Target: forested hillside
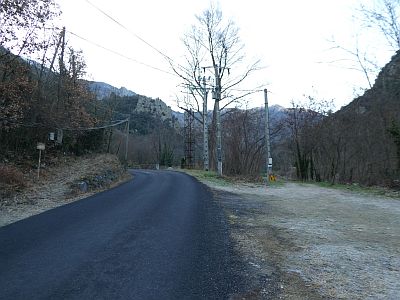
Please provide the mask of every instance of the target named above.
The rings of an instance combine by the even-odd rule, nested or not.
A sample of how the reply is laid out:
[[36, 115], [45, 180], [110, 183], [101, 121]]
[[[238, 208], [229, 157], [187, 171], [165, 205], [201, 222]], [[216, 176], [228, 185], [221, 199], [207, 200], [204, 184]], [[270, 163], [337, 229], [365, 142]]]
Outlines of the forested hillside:
[[[162, 165], [179, 165], [180, 161], [183, 156], [183, 139], [181, 126], [170, 108], [160, 99], [153, 99], [133, 92], [128, 90], [123, 90], [101, 83], [101, 90], [98, 83], [89, 82], [89, 90], [93, 91], [96, 98], [94, 105], [91, 110], [91, 114], [106, 124], [111, 124], [116, 121], [125, 119], [129, 119], [129, 150], [127, 154], [127, 158], [131, 164], [145, 167], [159, 163]], [[111, 127], [104, 129], [105, 145], [107, 151], [119, 154], [123, 159], [123, 151], [120, 151], [125, 132], [124, 129], [118, 130]], [[108, 95], [106, 93], [104, 87], [107, 87]]]
[[[2, 122], [0, 139], [2, 146], [0, 150], [2, 157], [8, 160], [23, 159], [36, 155], [36, 144], [43, 141], [47, 147], [47, 152], [57, 151], [81, 154], [91, 151], [101, 152], [105, 151], [123, 155], [121, 140], [124, 133], [124, 126], [112, 126], [118, 122], [129, 118], [130, 137], [132, 143], [128, 158], [135, 164], [155, 164], [159, 162], [161, 153], [167, 147], [171, 157], [169, 164], [178, 164], [182, 154], [180, 127], [170, 108], [161, 99], [152, 99], [122, 88], [118, 89], [108, 84], [89, 82], [80, 79], [69, 73], [62, 74], [50, 71], [45, 65], [27, 61], [3, 49], [2, 61], [0, 65], [4, 80], [1, 86], [2, 102], [1, 118]], [[54, 139], [50, 139], [49, 133], [54, 133]], [[179, 153], [175, 160], [173, 153]]]
[[[142, 96], [123, 88], [116, 88], [106, 83], [96, 82], [89, 82], [83, 79], [86, 73], [86, 65], [83, 53], [70, 46], [66, 37], [66, 29], [54, 25], [61, 12], [55, 0], [36, 0], [27, 2], [9, 1], [0, 3], [0, 162], [26, 165], [28, 169], [35, 164], [38, 152], [37, 147], [38, 143], [44, 143], [46, 157], [72, 154], [79, 155], [90, 152], [111, 152], [136, 164], [152, 164], [161, 163], [170, 164], [179, 162], [182, 150], [179, 126], [170, 109], [163, 101]], [[168, 162], [160, 161], [163, 156], [168, 158]], [[125, 150], [127, 141], [130, 148]]]
[[[324, 181], [332, 183], [357, 183], [367, 185], [380, 185], [394, 187], [400, 187], [400, 53], [397, 53], [378, 75], [374, 85], [361, 96], [355, 99], [346, 106], [333, 113], [330, 101], [326, 101], [309, 96], [303, 102], [294, 100], [291, 107], [286, 109], [273, 107], [270, 111], [271, 147], [273, 162], [273, 172], [289, 178], [295, 178], [305, 181]], [[263, 129], [264, 123], [263, 109], [253, 109], [249, 110], [232, 110], [222, 118], [224, 130], [223, 134], [225, 169], [225, 174], [244, 175], [249, 174], [256, 175], [262, 173], [265, 169], [264, 133]]]
[[369, 185], [376, 184], [399, 187], [400, 171], [400, 55], [398, 52], [380, 72], [372, 88], [346, 106], [334, 113], [320, 111], [320, 114], [305, 108], [294, 108], [289, 116], [291, 137], [288, 144], [292, 154], [293, 165], [296, 166], [298, 179], [348, 183], [356, 182]]
[[64, 58], [58, 57], [59, 65], [51, 67], [58, 69], [51, 72], [46, 60], [41, 63], [26, 60], [11, 53], [8, 49], [2, 48], [0, 55], [0, 93], [1, 97], [0, 128], [0, 154], [4, 157], [11, 158], [15, 156], [29, 156], [36, 152], [36, 143], [45, 142], [49, 139], [49, 133], [59, 132], [58, 140], [53, 139], [49, 146], [49, 150], [60, 146], [65, 151], [80, 151], [76, 141], [89, 134], [79, 129], [88, 128], [96, 125], [99, 121], [88, 111], [94, 99], [85, 86], [79, 79], [84, 69], [84, 63], [82, 57], [70, 48], [68, 58], [66, 53]]
[[359, 182], [367, 184], [386, 184], [400, 186], [400, 80], [400, 52], [398, 52], [382, 70], [378, 76], [372, 88], [366, 91], [364, 95], [356, 99], [326, 120], [324, 124], [324, 129], [321, 133], [324, 143], [320, 143], [320, 151], [316, 157], [319, 167], [317, 171], [323, 179], [336, 180], [347, 182]]

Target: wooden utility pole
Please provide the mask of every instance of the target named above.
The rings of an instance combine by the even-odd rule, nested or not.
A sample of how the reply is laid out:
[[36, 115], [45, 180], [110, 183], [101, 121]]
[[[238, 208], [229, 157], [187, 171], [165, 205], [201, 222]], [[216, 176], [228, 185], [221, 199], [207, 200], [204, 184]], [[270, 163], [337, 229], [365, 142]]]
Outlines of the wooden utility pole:
[[205, 171], [209, 171], [209, 160], [208, 139], [208, 114], [207, 101], [208, 91], [206, 85], [206, 78], [207, 77], [203, 76], [203, 167]]
[[56, 47], [49, 69], [49, 71], [47, 76], [49, 79], [51, 72], [52, 74], [54, 64], [58, 51], [59, 48], [65, 34], [65, 27], [64, 27], [61, 32]]
[[267, 89], [264, 89], [265, 107], [265, 141], [266, 161], [266, 171], [267, 183], [269, 182], [270, 176], [272, 169], [272, 160], [270, 152], [270, 139], [269, 122], [269, 118], [268, 97], [268, 93]]
[[57, 109], [61, 98], [62, 84], [63, 77], [65, 76], [65, 66], [64, 62], [65, 44], [65, 27], [63, 27], [63, 28], [60, 35], [61, 51], [59, 61], [59, 76], [58, 80], [57, 99]]

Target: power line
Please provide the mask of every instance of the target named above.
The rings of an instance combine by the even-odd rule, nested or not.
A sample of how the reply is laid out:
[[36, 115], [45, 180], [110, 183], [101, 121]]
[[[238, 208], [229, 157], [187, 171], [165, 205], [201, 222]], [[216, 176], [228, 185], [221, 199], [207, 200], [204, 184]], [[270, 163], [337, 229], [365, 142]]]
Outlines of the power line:
[[170, 75], [177, 76], [177, 75], [168, 71], [166, 71], [157, 67], [155, 67], [146, 63], [144, 63], [135, 59], [131, 57], [129, 57], [114, 50], [108, 48], [81, 36], [75, 33], [68, 30], [67, 31], [67, 32], [74, 36], [87, 42], [97, 47], [107, 51], [121, 57], [132, 61], [136, 63], [147, 67], [153, 69]]
[[[66, 29], [66, 33], [67, 32], [72, 35], [93, 45], [97, 47], [107, 51], [121, 57], [132, 61], [136, 63], [147, 67], [156, 70], [170, 75], [177, 76], [176, 74], [153, 66], [146, 63], [144, 63], [138, 60], [120, 53], [116, 51], [101, 45], [88, 39], [77, 34], [71, 31]], [[53, 27], [43, 27], [44, 29], [49, 30], [62, 30], [62, 28], [55, 26]], [[37, 27], [35, 28], [43, 28], [41, 27], [35, 26]]]
[[165, 58], [170, 62], [174, 62], [173, 61], [169, 56], [165, 54], [161, 51], [155, 47], [138, 35], [132, 31], [124, 25], [109, 14], [92, 3], [88, 0], [84, 0], [101, 13], [118, 25], [124, 29], [135, 37], [154, 50]]
[[67, 128], [61, 128], [64, 130], [72, 130], [79, 131], [92, 130], [103, 129], [107, 128], [114, 127], [121, 124], [129, 121], [129, 118], [126, 119], [117, 121], [115, 121], [116, 123], [108, 125], [101, 126], [97, 127], [77, 128], [71, 128], [65, 127]]
[[[232, 91], [245, 92], [249, 92], [254, 93], [261, 92], [264, 90], [262, 89], [236, 89], [232, 88], [228, 90]], [[269, 90], [268, 92], [270, 92]]]

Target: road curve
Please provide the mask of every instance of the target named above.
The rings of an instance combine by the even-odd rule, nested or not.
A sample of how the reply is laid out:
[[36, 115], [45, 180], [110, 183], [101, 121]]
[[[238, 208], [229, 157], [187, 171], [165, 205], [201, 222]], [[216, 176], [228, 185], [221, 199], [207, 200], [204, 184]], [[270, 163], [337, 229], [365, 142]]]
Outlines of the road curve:
[[226, 299], [241, 290], [242, 278], [238, 275], [242, 264], [235, 254], [223, 214], [207, 188], [192, 178], [182, 173], [170, 171], [143, 171], [133, 171], [134, 179], [116, 188], [0, 228], [0, 299]]

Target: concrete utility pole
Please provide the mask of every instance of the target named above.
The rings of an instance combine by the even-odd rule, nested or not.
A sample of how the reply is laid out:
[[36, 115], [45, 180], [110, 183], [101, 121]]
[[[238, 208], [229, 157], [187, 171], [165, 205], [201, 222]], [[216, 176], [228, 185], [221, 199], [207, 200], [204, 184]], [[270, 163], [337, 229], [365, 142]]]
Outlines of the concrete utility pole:
[[207, 101], [208, 91], [206, 85], [206, 78], [207, 77], [203, 76], [203, 166], [205, 171], [209, 171], [209, 161], [208, 140], [208, 114]]
[[[216, 132], [217, 162], [217, 172], [218, 176], [222, 176], [223, 171], [222, 170], [222, 148], [221, 129], [221, 125], [220, 106], [222, 86], [221, 85], [221, 75], [223, 72], [225, 70], [215, 63], [213, 66], [203, 67], [205, 73], [205, 69], [210, 68], [214, 69], [215, 86], [213, 90], [212, 97], [215, 100], [214, 107], [216, 122]], [[225, 68], [228, 70], [229, 74], [229, 68]], [[205, 78], [202, 79], [205, 81]], [[207, 149], [208, 151], [208, 146]]]
[[129, 139], [129, 116], [126, 121], [127, 125], [126, 123], [126, 134], [125, 151], [125, 161], [127, 162], [128, 157], [128, 153]]
[[220, 112], [219, 103], [221, 99], [221, 82], [220, 78], [219, 69], [217, 66], [215, 69], [216, 78], [215, 95], [216, 122], [216, 135], [217, 157], [217, 174], [222, 177], [222, 148], [221, 129], [221, 123]]
[[266, 161], [266, 169], [267, 183], [269, 182], [269, 178], [272, 170], [272, 160], [270, 152], [270, 139], [269, 122], [269, 118], [268, 97], [268, 93], [267, 89], [264, 89], [265, 107], [265, 141]]

